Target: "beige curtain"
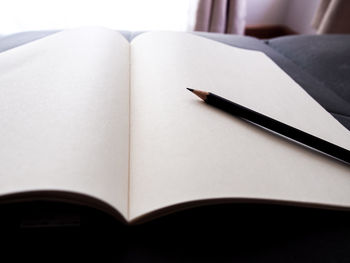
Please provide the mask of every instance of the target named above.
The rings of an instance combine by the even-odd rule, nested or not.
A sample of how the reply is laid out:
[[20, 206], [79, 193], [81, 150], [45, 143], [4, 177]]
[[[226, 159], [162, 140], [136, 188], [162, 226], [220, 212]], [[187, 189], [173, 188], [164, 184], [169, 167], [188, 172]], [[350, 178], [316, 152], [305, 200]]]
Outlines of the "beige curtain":
[[318, 34], [335, 33], [350, 33], [350, 0], [321, 0], [319, 6], [312, 23], [313, 27], [316, 29]]
[[198, 0], [195, 15], [194, 31], [198, 31], [215, 32], [233, 34], [244, 34], [245, 25], [246, 9], [246, 0]]

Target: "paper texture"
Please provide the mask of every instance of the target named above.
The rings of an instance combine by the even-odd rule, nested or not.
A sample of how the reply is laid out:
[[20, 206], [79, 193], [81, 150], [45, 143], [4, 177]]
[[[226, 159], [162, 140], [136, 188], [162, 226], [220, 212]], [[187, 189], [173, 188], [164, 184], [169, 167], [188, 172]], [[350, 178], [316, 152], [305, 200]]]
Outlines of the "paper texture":
[[99, 199], [115, 208], [129, 221], [158, 209], [186, 202], [222, 198], [272, 200], [346, 207], [350, 207], [350, 175], [348, 166], [272, 134], [209, 106], [187, 91], [186, 87], [210, 91], [283, 122], [350, 150], [350, 133], [307, 94], [263, 53], [235, 48], [185, 33], [145, 33], [135, 39], [131, 45], [117, 32], [101, 28], [85, 28], [65, 31], [0, 54], [0, 195], [30, 191], [65, 191], [84, 194]]
[[129, 43], [120, 35], [111, 30], [99, 28], [84, 29], [68, 30], [8, 51], [0, 54], [0, 178], [0, 194], [5, 194], [25, 191], [50, 190], [60, 190], [87, 194], [110, 204], [118, 209], [127, 218], [128, 192], [129, 101]]
[[160, 32], [144, 34], [133, 40], [131, 47], [131, 123], [130, 220], [163, 207], [190, 201], [220, 198], [252, 198], [350, 207], [350, 174], [349, 167], [341, 163], [288, 141], [211, 107], [202, 102], [185, 89], [188, 87], [212, 92], [283, 122], [346, 148], [350, 149], [350, 133], [340, 124], [267, 57], [263, 53], [234, 48], [189, 34]]

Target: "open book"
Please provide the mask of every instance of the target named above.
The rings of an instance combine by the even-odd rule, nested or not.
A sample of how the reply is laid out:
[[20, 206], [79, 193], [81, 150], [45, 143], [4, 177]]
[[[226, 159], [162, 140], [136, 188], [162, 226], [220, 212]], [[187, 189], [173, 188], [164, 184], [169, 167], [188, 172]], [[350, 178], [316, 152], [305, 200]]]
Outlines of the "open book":
[[154, 32], [141, 34], [130, 43], [117, 32], [102, 28], [83, 28], [63, 31], [37, 41], [0, 53], [0, 195], [3, 202], [42, 198], [81, 203], [97, 207], [121, 217], [128, 222], [135, 222], [159, 214], [171, 212], [188, 206], [231, 201], [278, 202], [307, 206], [319, 206], [346, 209], [350, 208], [350, 171], [349, 166], [312, 150], [303, 147], [209, 106], [197, 99], [186, 87], [209, 91], [350, 150], [350, 133], [262, 52], [236, 48], [186, 33]]

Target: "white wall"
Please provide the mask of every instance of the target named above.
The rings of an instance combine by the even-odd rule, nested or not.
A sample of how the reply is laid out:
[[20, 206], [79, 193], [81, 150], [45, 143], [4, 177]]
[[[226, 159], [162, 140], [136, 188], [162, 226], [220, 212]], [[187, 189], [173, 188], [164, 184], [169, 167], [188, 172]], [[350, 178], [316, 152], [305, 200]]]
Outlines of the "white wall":
[[0, 34], [7, 34], [29, 30], [35, 30], [56, 29], [76, 27], [87, 25], [94, 25], [103, 26], [115, 29], [126, 30], [174, 30], [179, 31], [186, 30], [187, 24], [188, 8], [189, 0], [130, 0], [126, 1], [116, 0], [32, 0], [0, 0], [1, 5], [0, 10]]
[[247, 0], [247, 25], [269, 25], [274, 24], [281, 25], [285, 25], [299, 33], [304, 34], [314, 33], [315, 31], [311, 26], [311, 22], [320, 0]]
[[311, 27], [311, 23], [318, 6], [320, 0], [290, 0], [287, 7], [286, 17], [283, 23], [295, 31], [300, 33], [305, 34], [315, 33], [315, 30]]
[[287, 9], [288, 2], [291, 0], [247, 0], [247, 25], [270, 24], [282, 24], [285, 16], [285, 12]]

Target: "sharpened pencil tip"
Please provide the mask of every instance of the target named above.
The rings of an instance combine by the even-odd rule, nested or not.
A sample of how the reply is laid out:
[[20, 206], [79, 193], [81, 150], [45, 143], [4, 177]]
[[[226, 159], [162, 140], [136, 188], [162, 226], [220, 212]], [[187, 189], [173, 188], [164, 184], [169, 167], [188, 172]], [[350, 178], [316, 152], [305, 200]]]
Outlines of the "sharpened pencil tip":
[[190, 88], [186, 88], [190, 91], [193, 92], [194, 90]]

